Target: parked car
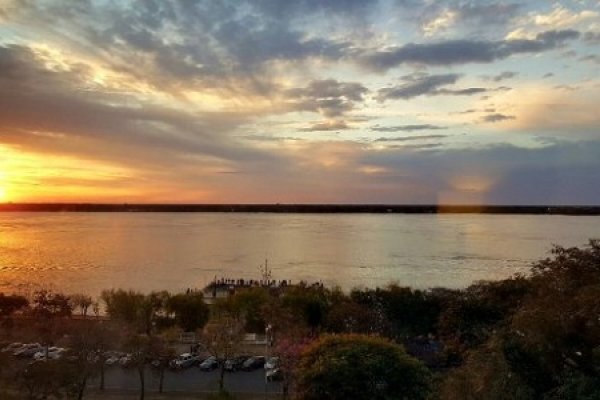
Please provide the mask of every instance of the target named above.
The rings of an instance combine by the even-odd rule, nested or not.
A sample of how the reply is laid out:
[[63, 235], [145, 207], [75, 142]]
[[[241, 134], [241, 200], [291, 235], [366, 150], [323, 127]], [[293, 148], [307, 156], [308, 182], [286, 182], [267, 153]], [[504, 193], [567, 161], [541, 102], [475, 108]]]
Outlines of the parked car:
[[217, 368], [218, 366], [218, 362], [215, 356], [210, 356], [201, 363], [199, 364], [199, 368], [204, 371], [209, 371]]
[[21, 348], [22, 348], [23, 344], [18, 342], [13, 343], [9, 344], [2, 348], [1, 352], [8, 352], [12, 353], [17, 350]]
[[200, 360], [199, 357], [194, 355], [190, 353], [184, 353], [176, 357], [170, 363], [170, 367], [174, 369], [178, 369], [179, 370], [184, 369], [200, 364]]
[[49, 347], [46, 353], [46, 349], [44, 349], [35, 353], [33, 356], [33, 360], [39, 361], [48, 359], [53, 360], [57, 360], [61, 358], [66, 351], [66, 349], [58, 347]]
[[279, 357], [271, 357], [265, 362], [264, 367], [265, 370], [271, 370], [277, 368], [279, 365]]
[[245, 361], [247, 360], [247, 357], [243, 356], [237, 356], [239, 357], [234, 357], [229, 359], [225, 361], [224, 369], [230, 372], [234, 372], [240, 369]]
[[29, 343], [31, 344], [26, 344], [17, 350], [13, 352], [13, 355], [19, 357], [28, 358], [32, 357], [38, 352], [44, 350], [44, 347], [42, 346], [38, 343]]
[[130, 353], [123, 355], [118, 361], [121, 366], [126, 368], [131, 366], [133, 362], [133, 357]]
[[283, 375], [281, 369], [279, 368], [273, 368], [275, 369], [270, 369], [266, 371], [266, 380], [269, 381], [280, 381], [283, 379]]
[[242, 370], [249, 371], [264, 367], [265, 362], [265, 357], [263, 356], [253, 356], [244, 361], [244, 362], [242, 366]]
[[110, 366], [117, 364], [122, 357], [124, 356], [124, 354], [119, 352], [106, 352], [105, 355], [105, 365]]

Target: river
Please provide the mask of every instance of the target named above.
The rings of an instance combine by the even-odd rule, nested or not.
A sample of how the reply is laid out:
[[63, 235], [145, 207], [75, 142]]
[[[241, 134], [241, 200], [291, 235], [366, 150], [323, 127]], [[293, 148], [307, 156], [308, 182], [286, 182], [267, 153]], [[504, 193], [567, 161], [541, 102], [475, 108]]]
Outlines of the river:
[[41, 287], [68, 292], [85, 292], [95, 295], [105, 288], [130, 288], [143, 291], [163, 289], [174, 291], [202, 287], [215, 277], [244, 278], [260, 278], [259, 267], [267, 259], [275, 279], [320, 281], [327, 285], [338, 285], [344, 289], [381, 286], [393, 282], [420, 288], [441, 286], [455, 288], [465, 287], [477, 280], [493, 280], [527, 272], [534, 261], [548, 256], [553, 243], [568, 246], [584, 245], [589, 238], [600, 237], [600, 216], [452, 214], [280, 214], [258, 213], [80, 213], [0, 212], [0, 291], [26, 293]]

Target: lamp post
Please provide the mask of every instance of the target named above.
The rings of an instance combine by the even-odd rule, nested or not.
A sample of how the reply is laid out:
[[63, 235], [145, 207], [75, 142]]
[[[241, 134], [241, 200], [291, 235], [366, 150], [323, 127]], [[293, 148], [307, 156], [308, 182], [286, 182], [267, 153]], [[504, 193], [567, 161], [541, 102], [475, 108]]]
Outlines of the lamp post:
[[[269, 323], [265, 327], [265, 362], [267, 362], [268, 357], [268, 353], [269, 341], [270, 343], [269, 337], [272, 327]], [[267, 399], [267, 394], [268, 390], [267, 383], [268, 385], [267, 374], [267, 369], [263, 368], [265, 376], [264, 381], [264, 396], [265, 400]]]

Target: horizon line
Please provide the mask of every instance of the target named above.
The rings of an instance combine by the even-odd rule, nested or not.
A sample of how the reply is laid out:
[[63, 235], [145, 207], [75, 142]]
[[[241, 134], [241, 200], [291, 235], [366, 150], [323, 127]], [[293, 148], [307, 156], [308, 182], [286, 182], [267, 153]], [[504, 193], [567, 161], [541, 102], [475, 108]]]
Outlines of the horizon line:
[[366, 203], [126, 203], [68, 202], [8, 202], [0, 204], [0, 211], [13, 212], [162, 212], [253, 212], [276, 213], [414, 213], [429, 214], [433, 213], [508, 214], [539, 214], [562, 215], [600, 215], [600, 205], [533, 205], [471, 204], [420, 204]]

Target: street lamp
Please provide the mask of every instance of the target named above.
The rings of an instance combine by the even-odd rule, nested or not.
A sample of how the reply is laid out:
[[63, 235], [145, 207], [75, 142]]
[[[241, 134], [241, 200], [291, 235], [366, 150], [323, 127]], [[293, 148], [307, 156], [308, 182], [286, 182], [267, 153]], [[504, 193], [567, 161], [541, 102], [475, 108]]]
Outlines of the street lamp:
[[[271, 324], [267, 324], [265, 327], [265, 362], [267, 361], [268, 355], [268, 350], [270, 339], [269, 341], [269, 336], [272, 329], [272, 328]], [[267, 382], [268, 384], [267, 375], [267, 369], [263, 368], [265, 376], [264, 381], [265, 385], [264, 386], [264, 396], [265, 400], [267, 399]]]

